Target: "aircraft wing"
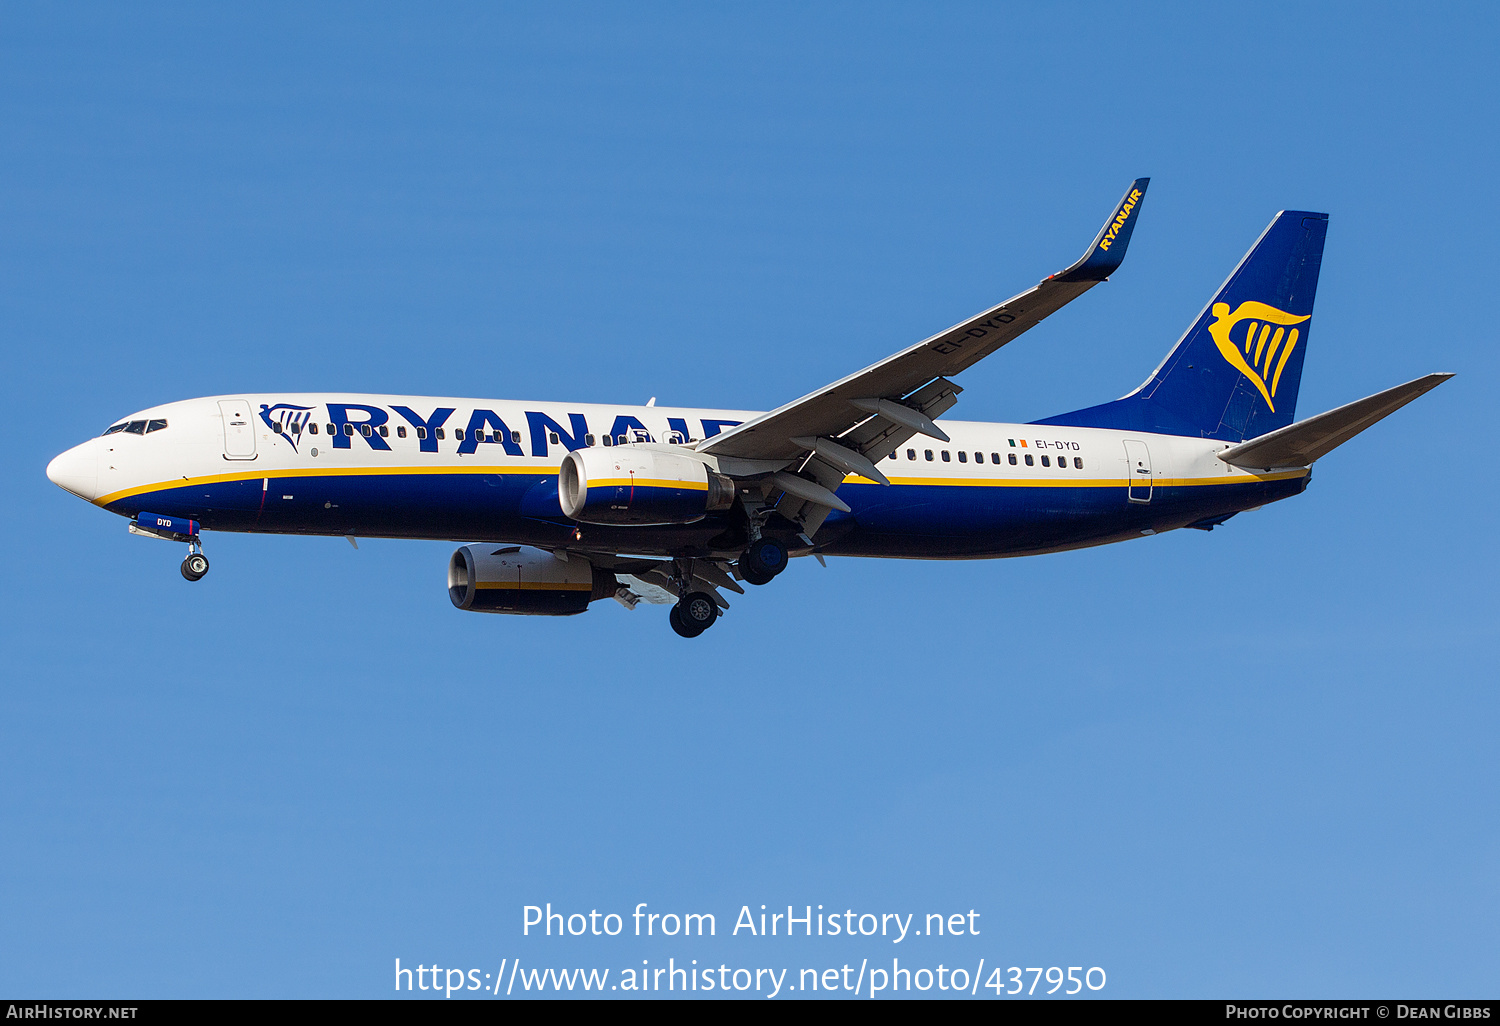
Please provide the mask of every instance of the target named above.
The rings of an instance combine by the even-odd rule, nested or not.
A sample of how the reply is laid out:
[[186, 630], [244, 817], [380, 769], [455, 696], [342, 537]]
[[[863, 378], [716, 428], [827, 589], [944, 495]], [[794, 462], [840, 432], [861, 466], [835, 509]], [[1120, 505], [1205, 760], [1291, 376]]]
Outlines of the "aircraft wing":
[[805, 456], [800, 466], [778, 472], [766, 485], [766, 500], [810, 537], [832, 509], [849, 509], [833, 493], [848, 474], [857, 474], [884, 484], [889, 483], [874, 465], [918, 432], [947, 442], [948, 438], [932, 421], [952, 407], [961, 388], [947, 379], [991, 354], [1112, 274], [1123, 261], [1149, 179], [1135, 179], [1083, 256], [1072, 265], [1018, 295], [867, 368], [698, 444], [698, 452], [722, 458], [789, 463]]
[[[812, 448], [798, 441], [841, 438], [864, 421], [884, 419], [892, 426], [927, 428], [931, 419], [950, 407], [960, 388], [944, 380], [988, 356], [1112, 274], [1122, 263], [1149, 178], [1135, 180], [1082, 258], [1028, 290], [911, 347], [770, 412], [709, 439], [697, 449], [713, 455], [757, 459], [793, 459]], [[871, 438], [862, 450], [879, 459], [885, 442]], [[919, 415], [914, 419], [895, 409], [878, 407], [882, 399]]]

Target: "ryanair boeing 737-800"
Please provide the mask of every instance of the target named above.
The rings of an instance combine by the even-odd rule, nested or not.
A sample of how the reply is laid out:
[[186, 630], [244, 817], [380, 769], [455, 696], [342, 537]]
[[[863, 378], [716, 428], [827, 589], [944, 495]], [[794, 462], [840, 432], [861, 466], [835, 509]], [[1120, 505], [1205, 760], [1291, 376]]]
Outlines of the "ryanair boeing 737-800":
[[1029, 555], [1122, 541], [1185, 527], [1209, 530], [1237, 514], [1302, 492], [1314, 461], [1451, 375], [1432, 374], [1303, 421], [1293, 421], [1327, 226], [1325, 213], [1279, 212], [1148, 381], [1119, 400], [1022, 425], [941, 420], [963, 390], [951, 379], [1099, 283], [1121, 266], [1149, 180], [1134, 181], [1082, 259], [1038, 285], [912, 347], [768, 413], [365, 394], [232, 395], [176, 402], [138, 412], [52, 460], [48, 478], [75, 495], [128, 519], [131, 533], [187, 544], [182, 575], [195, 582], [208, 571], [200, 530], [465, 541], [448, 562], [448, 595], [460, 610], [568, 616], [610, 597], [633, 609], [642, 597], [669, 604], [671, 627], [688, 638], [709, 629], [729, 604], [720, 592], [766, 584], [802, 555], [958, 559]]

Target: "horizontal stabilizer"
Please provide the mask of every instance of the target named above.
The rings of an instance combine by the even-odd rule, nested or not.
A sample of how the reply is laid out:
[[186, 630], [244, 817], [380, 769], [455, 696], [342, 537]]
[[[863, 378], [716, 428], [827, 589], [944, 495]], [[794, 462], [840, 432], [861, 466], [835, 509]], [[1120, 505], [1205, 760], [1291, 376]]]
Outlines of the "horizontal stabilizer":
[[1249, 469], [1269, 469], [1307, 466], [1385, 417], [1453, 376], [1449, 373], [1433, 373], [1349, 404], [1281, 428], [1224, 450], [1217, 455], [1228, 464]]

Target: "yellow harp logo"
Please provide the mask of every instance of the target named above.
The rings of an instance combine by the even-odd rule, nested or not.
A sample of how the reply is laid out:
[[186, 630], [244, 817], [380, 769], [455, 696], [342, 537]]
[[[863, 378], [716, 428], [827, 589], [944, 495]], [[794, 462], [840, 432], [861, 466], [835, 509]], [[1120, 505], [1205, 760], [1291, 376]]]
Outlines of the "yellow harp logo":
[[[1275, 410], [1273, 398], [1276, 394], [1282, 372], [1299, 339], [1299, 330], [1294, 326], [1308, 321], [1311, 315], [1296, 317], [1264, 303], [1246, 300], [1231, 315], [1228, 303], [1214, 303], [1211, 310], [1216, 320], [1207, 328], [1223, 357], [1255, 385], [1271, 410]], [[1230, 338], [1241, 334], [1235, 328], [1246, 323], [1242, 338]]]

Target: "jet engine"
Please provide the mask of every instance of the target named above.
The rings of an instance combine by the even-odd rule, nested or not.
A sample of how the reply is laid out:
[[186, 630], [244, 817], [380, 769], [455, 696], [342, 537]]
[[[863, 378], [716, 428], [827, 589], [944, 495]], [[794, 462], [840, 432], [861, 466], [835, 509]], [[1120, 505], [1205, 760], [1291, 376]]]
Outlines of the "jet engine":
[[685, 455], [625, 445], [612, 447], [575, 449], [563, 460], [559, 475], [559, 495], [563, 512], [573, 520], [598, 525], [633, 526], [684, 524], [701, 519], [709, 512], [731, 508], [735, 497], [735, 485], [729, 477], [712, 472], [703, 462]]
[[592, 600], [614, 596], [619, 585], [612, 573], [594, 567], [582, 556], [570, 555], [565, 561], [544, 550], [520, 546], [468, 545], [454, 551], [448, 566], [448, 591], [453, 605], [461, 610], [528, 615], [569, 615], [584, 612]]

